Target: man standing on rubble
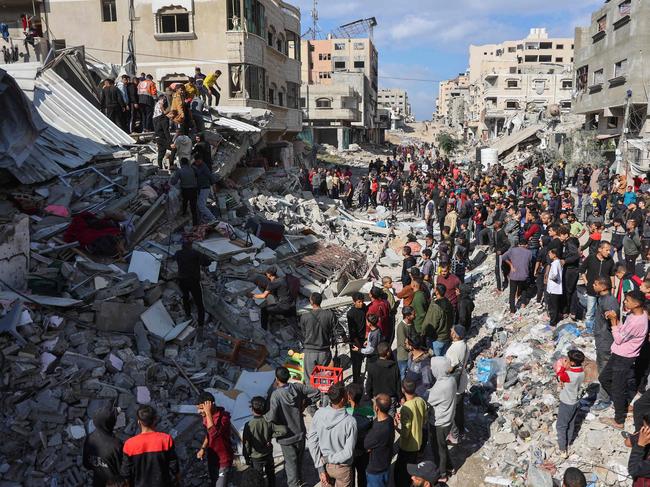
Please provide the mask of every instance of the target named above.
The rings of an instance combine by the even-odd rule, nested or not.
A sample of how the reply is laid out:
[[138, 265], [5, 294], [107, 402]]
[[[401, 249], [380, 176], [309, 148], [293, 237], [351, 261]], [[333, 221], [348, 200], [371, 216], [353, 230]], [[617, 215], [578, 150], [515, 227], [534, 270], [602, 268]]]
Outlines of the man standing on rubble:
[[139, 82], [137, 87], [138, 101], [141, 113], [142, 125], [142, 131], [153, 131], [153, 110], [157, 96], [157, 89], [152, 77], [149, 73], [144, 79]]
[[275, 298], [275, 303], [267, 305], [261, 308], [261, 325], [264, 330], [267, 330], [270, 317], [276, 315], [287, 317], [290, 316], [295, 316], [295, 298], [293, 297], [285, 279], [279, 279], [276, 267], [272, 266], [265, 273], [268, 283], [264, 292], [251, 295], [255, 299], [265, 299], [271, 295]]
[[180, 167], [176, 169], [170, 180], [170, 185], [174, 186], [180, 182], [181, 195], [182, 201], [182, 214], [184, 217], [187, 213], [187, 207], [189, 203], [193, 226], [198, 226], [199, 220], [197, 206], [198, 191], [196, 173], [190, 164], [188, 158], [182, 158]]
[[305, 382], [310, 384], [310, 379], [315, 366], [329, 366], [332, 359], [331, 347], [337, 322], [335, 315], [331, 310], [323, 310], [321, 307], [323, 296], [319, 293], [315, 292], [310, 295], [311, 310], [301, 316], [300, 321], [300, 328], [302, 332], [304, 345], [303, 347], [304, 357], [303, 364]]
[[194, 159], [193, 168], [196, 174], [198, 190], [198, 198], [197, 205], [200, 216], [205, 223], [211, 223], [216, 220], [214, 215], [207, 206], [207, 201], [212, 189], [212, 186], [217, 182], [216, 175], [210, 171], [204, 162], [201, 154], [195, 152]]
[[110, 79], [104, 79], [103, 86], [100, 96], [100, 106], [103, 113], [118, 127], [123, 128], [122, 118], [126, 105], [119, 89], [115, 85], [114, 80]]
[[117, 412], [115, 408], [104, 408], [96, 412], [92, 418], [95, 429], [86, 439], [83, 448], [83, 465], [94, 473], [92, 487], [104, 487], [113, 482], [121, 482], [120, 471], [123, 454], [122, 455], [123, 444], [115, 435], [113, 431], [117, 420]]
[[182, 249], [176, 252], [174, 256], [178, 266], [178, 283], [182, 293], [183, 305], [187, 319], [191, 319], [191, 313], [190, 294], [197, 307], [199, 332], [199, 337], [202, 337], [205, 321], [205, 310], [203, 302], [201, 283], [201, 267], [206, 267], [210, 264], [210, 260], [204, 255], [192, 248], [192, 241], [188, 239], [184, 239]]
[[283, 454], [288, 487], [302, 487], [302, 467], [305, 444], [306, 427], [304, 422], [303, 411], [306, 406], [315, 404], [320, 398], [320, 392], [315, 388], [299, 383], [289, 383], [290, 375], [289, 370], [284, 367], [277, 367], [275, 373], [275, 388], [271, 394], [269, 401], [269, 410], [264, 417], [267, 421], [287, 428], [287, 434], [277, 439]]

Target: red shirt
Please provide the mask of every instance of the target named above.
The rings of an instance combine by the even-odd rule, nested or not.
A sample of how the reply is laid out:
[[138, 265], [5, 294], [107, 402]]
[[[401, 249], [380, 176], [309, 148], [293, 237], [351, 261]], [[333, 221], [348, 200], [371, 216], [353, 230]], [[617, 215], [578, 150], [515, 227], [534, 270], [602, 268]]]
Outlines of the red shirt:
[[[219, 464], [219, 468], [224, 468], [231, 467], [233, 462], [233, 450], [231, 444], [231, 425], [230, 414], [222, 408], [217, 407], [213, 415], [213, 426], [207, 429], [208, 445], [208, 461], [212, 460]], [[203, 425], [207, 427], [205, 418], [203, 418]]]
[[437, 284], [445, 284], [446, 290], [445, 297], [450, 301], [454, 308], [458, 308], [458, 297], [456, 293], [456, 289], [460, 286], [461, 282], [457, 276], [453, 274], [448, 274], [450, 275], [446, 278], [440, 275], [437, 279]]
[[[366, 316], [373, 314], [378, 316], [379, 320], [377, 326], [380, 330], [384, 338], [389, 338], [391, 333], [389, 329], [389, 314], [390, 308], [388, 302], [382, 299], [373, 299], [367, 310]], [[368, 325], [366, 325], [366, 337], [370, 331]]]

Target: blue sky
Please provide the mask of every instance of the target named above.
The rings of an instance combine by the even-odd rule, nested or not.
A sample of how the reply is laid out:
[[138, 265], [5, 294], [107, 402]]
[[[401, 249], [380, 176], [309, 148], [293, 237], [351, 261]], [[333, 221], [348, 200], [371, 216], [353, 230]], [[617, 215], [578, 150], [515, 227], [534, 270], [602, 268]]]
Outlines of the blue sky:
[[[604, 0], [356, 0], [318, 0], [320, 38], [338, 26], [361, 18], [376, 17], [378, 22], [374, 35], [379, 54], [380, 87], [398, 87], [407, 89], [417, 119], [430, 119], [434, 108], [439, 80], [451, 78], [466, 70], [468, 61], [468, 48], [470, 44], [496, 43], [504, 40], [525, 38], [531, 27], [545, 27], [554, 37], [573, 37], [575, 26], [588, 24], [591, 12], [603, 4]], [[303, 34], [311, 25], [312, 0], [287, 0], [301, 8]], [[395, 78], [409, 78], [431, 80], [426, 82], [402, 80]]]

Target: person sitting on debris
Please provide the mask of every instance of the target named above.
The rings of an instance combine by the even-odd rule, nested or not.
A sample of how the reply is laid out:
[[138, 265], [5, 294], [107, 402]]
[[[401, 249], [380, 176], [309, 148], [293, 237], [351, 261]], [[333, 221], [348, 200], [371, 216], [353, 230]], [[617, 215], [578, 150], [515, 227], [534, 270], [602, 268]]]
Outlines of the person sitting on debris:
[[245, 424], [243, 432], [243, 452], [246, 463], [266, 476], [267, 487], [275, 487], [275, 469], [273, 453], [272, 438], [282, 437], [287, 434], [287, 430], [286, 426], [273, 424], [267, 421], [264, 417], [266, 410], [266, 399], [260, 396], [256, 396], [251, 399], [251, 410], [254, 417]]
[[564, 474], [562, 483], [562, 487], [587, 487], [587, 483], [585, 475], [578, 468], [572, 467], [568, 467]]
[[568, 449], [573, 441], [577, 413], [579, 408], [579, 402], [581, 397], [581, 393], [580, 389], [584, 380], [584, 370], [582, 366], [585, 358], [584, 353], [578, 350], [570, 350], [567, 357], [563, 359], [562, 367], [558, 371], [556, 375], [563, 386], [560, 396], [560, 402], [558, 411], [556, 428], [558, 437], [558, 446], [561, 453], [568, 458]]
[[121, 470], [122, 477], [128, 479], [130, 487], [150, 487], [154, 485], [158, 487], [177, 487], [181, 484], [179, 464], [172, 437], [168, 434], [156, 431], [155, 426], [158, 418], [155, 410], [151, 406], [145, 405], [139, 408], [137, 412], [137, 422], [141, 432], [126, 441], [123, 448], [124, 455]]
[[331, 347], [333, 342], [335, 329], [337, 323], [337, 319], [332, 310], [323, 310], [321, 306], [323, 298], [322, 294], [315, 292], [310, 295], [310, 301], [311, 309], [300, 317], [300, 328], [302, 332], [304, 359], [303, 364], [305, 382], [309, 383], [313, 370], [315, 366], [329, 366], [332, 359]]
[[269, 401], [269, 410], [264, 417], [268, 422], [287, 427], [287, 434], [278, 438], [277, 441], [281, 448], [284, 460], [287, 483], [287, 487], [299, 487], [303, 486], [302, 475], [302, 468], [305, 445], [305, 437], [306, 429], [302, 410], [309, 404], [315, 405], [320, 399], [321, 393], [315, 388], [299, 383], [289, 383], [290, 377], [289, 369], [282, 367], [277, 367], [275, 373], [275, 388], [271, 394]]
[[123, 480], [120, 474], [120, 469], [123, 456], [123, 443], [115, 435], [113, 430], [117, 421], [117, 410], [113, 408], [103, 408], [96, 412], [92, 418], [95, 429], [85, 440], [82, 454], [84, 467], [93, 472], [93, 487], [106, 487], [112, 485], [119, 485]]
[[278, 278], [278, 273], [276, 267], [272, 266], [266, 270], [265, 275], [268, 283], [264, 292], [251, 295], [255, 299], [265, 299], [272, 295], [276, 303], [266, 305], [261, 308], [261, 325], [264, 330], [268, 329], [269, 320], [271, 316], [282, 316], [286, 317], [295, 316], [296, 311], [295, 299], [292, 295], [286, 280]]
[[191, 319], [191, 311], [190, 294], [197, 308], [197, 321], [199, 329], [199, 336], [202, 337], [205, 323], [205, 312], [201, 284], [201, 267], [206, 267], [210, 265], [210, 259], [193, 248], [191, 239], [184, 239], [181, 250], [177, 251], [174, 256], [178, 266], [178, 283], [182, 293], [183, 307], [187, 318]]
[[182, 202], [181, 213], [183, 217], [187, 214], [187, 207], [189, 203], [193, 226], [199, 225], [199, 219], [197, 203], [198, 195], [198, 188], [196, 174], [187, 157], [180, 160], [180, 167], [177, 168], [170, 180], [170, 185], [174, 186], [180, 182], [181, 196]]
[[211, 486], [218, 487], [228, 487], [233, 460], [233, 452], [231, 444], [231, 416], [224, 408], [215, 406], [213, 395], [208, 392], [204, 392], [199, 395], [197, 407], [199, 413], [202, 417], [203, 425], [206, 429], [206, 434], [199, 450], [196, 455], [199, 460], [207, 459], [207, 463]]

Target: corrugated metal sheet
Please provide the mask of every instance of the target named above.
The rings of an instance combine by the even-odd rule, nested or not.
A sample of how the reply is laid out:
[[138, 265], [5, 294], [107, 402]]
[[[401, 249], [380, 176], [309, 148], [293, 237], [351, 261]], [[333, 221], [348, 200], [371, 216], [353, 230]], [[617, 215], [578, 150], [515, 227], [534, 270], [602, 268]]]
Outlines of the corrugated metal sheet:
[[261, 132], [261, 129], [255, 126], [238, 120], [227, 118], [222, 117], [217, 119], [213, 120], [215, 126], [231, 130], [238, 132]]
[[66, 169], [78, 168], [89, 162], [93, 157], [113, 154], [122, 144], [134, 144], [133, 140], [74, 90], [69, 84], [53, 71], [45, 70], [39, 75], [40, 64], [35, 63], [16, 64], [0, 66], [12, 77], [29, 101], [29, 108], [40, 129], [40, 134], [33, 146], [30, 154], [23, 160], [15, 160], [0, 153], [1, 166], [6, 168], [21, 182], [27, 184], [41, 182], [66, 173]]

